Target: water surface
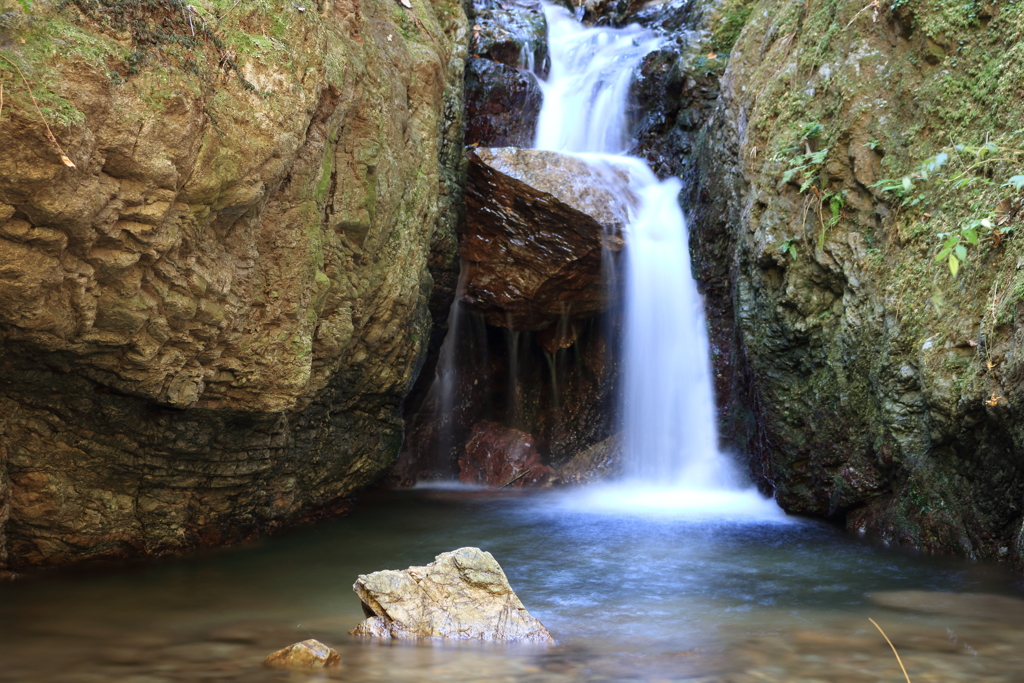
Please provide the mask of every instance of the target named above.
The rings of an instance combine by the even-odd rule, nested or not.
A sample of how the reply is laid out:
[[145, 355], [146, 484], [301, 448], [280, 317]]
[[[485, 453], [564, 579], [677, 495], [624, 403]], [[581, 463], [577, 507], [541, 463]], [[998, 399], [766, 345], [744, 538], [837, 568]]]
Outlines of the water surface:
[[[914, 681], [1020, 681], [1024, 670], [1024, 614], [1002, 613], [956, 616], [892, 610], [873, 605], [865, 596], [874, 591], [927, 590], [1023, 596], [1018, 577], [986, 564], [908, 554], [867, 544], [823, 523], [758, 513], [721, 521], [707, 515], [629, 513], [614, 507], [595, 512], [585, 496], [556, 491], [504, 495], [464, 489], [430, 489], [372, 495], [349, 517], [250, 546], [182, 560], [95, 573], [54, 574], [0, 585], [0, 681], [52, 682], [315, 681], [316, 677], [263, 670], [260, 663], [269, 652], [312, 635], [340, 651], [344, 666], [325, 675], [347, 681], [878, 681], [903, 681], [890, 649], [866, 619], [873, 616], [894, 640]], [[359, 573], [425, 564], [438, 553], [467, 545], [482, 547], [498, 559], [523, 602], [559, 640], [558, 647], [544, 649], [471, 643], [398, 645], [356, 639], [346, 634], [363, 616], [350, 584]]]

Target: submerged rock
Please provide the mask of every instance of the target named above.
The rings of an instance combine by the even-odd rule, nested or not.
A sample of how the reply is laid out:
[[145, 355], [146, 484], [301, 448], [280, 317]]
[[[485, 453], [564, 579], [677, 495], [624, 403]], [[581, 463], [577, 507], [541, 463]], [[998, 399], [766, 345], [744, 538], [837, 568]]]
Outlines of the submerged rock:
[[473, 546], [439, 554], [431, 564], [401, 571], [385, 570], [358, 576], [353, 588], [362, 602], [367, 619], [351, 630], [350, 634], [402, 639], [434, 638], [510, 642], [554, 643], [553, 638], [543, 625], [527, 611], [510, 586], [500, 566], [491, 554]]
[[607, 309], [611, 298], [602, 267], [604, 251], [614, 254], [623, 248], [621, 233], [637, 200], [628, 187], [629, 175], [624, 168], [549, 151], [504, 148], [471, 150], [466, 194], [467, 218], [460, 251], [468, 264], [468, 278], [463, 301], [482, 313], [489, 324], [519, 330], [542, 330], [567, 317], [587, 317]]
[[471, 437], [465, 447], [465, 454], [458, 461], [460, 480], [466, 483], [498, 487], [535, 485], [546, 482], [554, 471], [544, 464], [535, 446], [535, 438], [527, 433], [486, 419], [474, 425]]
[[340, 655], [333, 649], [314, 639], [309, 639], [294, 644], [271, 654], [264, 661], [264, 665], [270, 668], [289, 670], [306, 670], [340, 665]]
[[615, 478], [621, 476], [623, 469], [622, 446], [622, 439], [620, 434], [616, 434], [582, 451], [558, 470], [554, 483], [559, 484], [583, 484]]
[[960, 617], [967, 617], [1024, 626], [1024, 600], [1004, 595], [976, 593], [953, 593], [934, 591], [909, 590], [905, 591], [886, 591], [869, 594], [868, 598], [873, 604], [890, 609]]

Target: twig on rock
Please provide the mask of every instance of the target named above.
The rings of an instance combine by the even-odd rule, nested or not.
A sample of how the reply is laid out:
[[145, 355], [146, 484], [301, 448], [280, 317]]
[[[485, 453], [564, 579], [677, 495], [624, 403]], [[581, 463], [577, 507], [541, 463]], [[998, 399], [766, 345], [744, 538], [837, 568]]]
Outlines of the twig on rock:
[[527, 469], [503, 485], [498, 488], [501, 489], [508, 487], [517, 481], [528, 475], [532, 471], [529, 469]]

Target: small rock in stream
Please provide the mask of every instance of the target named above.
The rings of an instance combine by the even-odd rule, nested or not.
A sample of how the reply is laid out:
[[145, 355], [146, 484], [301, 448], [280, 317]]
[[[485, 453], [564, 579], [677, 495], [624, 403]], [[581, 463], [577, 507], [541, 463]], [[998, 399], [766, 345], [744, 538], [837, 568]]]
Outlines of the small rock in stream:
[[333, 649], [314, 639], [309, 639], [294, 644], [271, 654], [264, 661], [264, 665], [270, 668], [288, 670], [307, 670], [340, 665], [340, 655]]
[[622, 439], [621, 434], [616, 434], [589, 447], [576, 455], [559, 469], [554, 480], [554, 484], [587, 484], [617, 478], [623, 474]]
[[350, 634], [402, 639], [434, 638], [504, 642], [554, 643], [553, 638], [539, 620], [529, 614], [510, 586], [502, 569], [491, 554], [473, 546], [439, 554], [431, 564], [402, 570], [385, 570], [358, 576], [353, 589], [360, 598], [367, 619], [351, 630]]

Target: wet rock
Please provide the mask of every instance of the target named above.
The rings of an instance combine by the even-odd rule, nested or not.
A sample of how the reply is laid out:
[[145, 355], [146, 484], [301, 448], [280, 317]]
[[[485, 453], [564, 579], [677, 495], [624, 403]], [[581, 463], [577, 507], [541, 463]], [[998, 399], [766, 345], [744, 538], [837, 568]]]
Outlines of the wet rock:
[[307, 639], [273, 653], [264, 660], [264, 665], [270, 668], [288, 670], [306, 670], [336, 666], [340, 664], [340, 655], [333, 649], [314, 639]]
[[619, 477], [623, 473], [622, 444], [621, 435], [617, 434], [591, 446], [574, 457], [558, 470], [554, 483], [559, 484], [583, 484], [612, 479]]
[[609, 293], [601, 263], [605, 251], [613, 255], [623, 249], [621, 234], [636, 199], [628, 187], [628, 170], [548, 151], [505, 148], [471, 150], [466, 194], [467, 216], [460, 254], [468, 263], [468, 278], [463, 301], [482, 313], [489, 324], [519, 330], [542, 330], [567, 317], [589, 317], [607, 309], [615, 291]]
[[[928, 215], [902, 213], [900, 198], [878, 189], [880, 177], [900, 177], [975, 131], [997, 132], [1021, 127], [1019, 92], [1007, 106], [1011, 119], [947, 96], [955, 87], [973, 93], [985, 83], [978, 69], [1004, 54], [995, 42], [966, 59], [946, 60], [946, 68], [915, 72], [933, 54], [927, 31], [909, 30], [943, 20], [936, 7], [893, 11], [887, 36], [858, 20], [818, 55], [815, 74], [788, 82], [780, 74], [799, 73], [799, 55], [821, 43], [817, 32], [807, 25], [790, 33], [779, 13], [790, 5], [771, 0], [748, 14], [730, 11], [736, 26], [724, 74], [710, 118], [695, 137], [688, 183], [694, 275], [704, 284], [718, 390], [735, 422], [721, 433], [738, 437], [759, 482], [788, 511], [845, 519], [847, 528], [899, 545], [1009, 562], [1024, 569], [1024, 516], [1017, 502], [1024, 498], [1021, 344], [1024, 340], [1024, 318], [1016, 304], [995, 304], [1005, 267], [1015, 268], [1017, 247], [971, 253], [969, 274], [953, 278], [928, 260], [938, 234], [956, 231], [968, 218], [970, 205], [994, 208], [1017, 193], [966, 188], [947, 195], [926, 192]], [[841, 112], [824, 104], [836, 83], [850, 83]], [[945, 139], [905, 138], [910, 127], [953, 131]], [[690, 72], [684, 75], [680, 107], [703, 86]], [[647, 65], [667, 83], [675, 78], [666, 56]], [[912, 286], [917, 271], [935, 280], [942, 294]], [[692, 61], [712, 73], [724, 54]], [[990, 37], [998, 42], [1013, 29], [993, 22]], [[799, 166], [817, 152], [824, 158], [812, 172]], [[813, 103], [806, 107], [790, 99], [795, 87]], [[782, 38], [786, 51], [768, 55], [767, 46]], [[842, 199], [831, 204], [811, 199], [815, 192]], [[895, 65], [914, 77], [894, 76]], [[888, 114], [878, 114], [880, 92]], [[811, 2], [810, 14], [824, 7]], [[911, 232], [927, 224], [926, 234]]]
[[539, 2], [510, 2], [506, 4], [488, 3], [476, 8], [470, 48], [471, 55], [546, 77], [549, 68], [546, 36], [547, 30], [545, 18]]
[[528, 612], [511, 588], [500, 566], [490, 553], [471, 547], [440, 554], [429, 565], [401, 570], [386, 570], [359, 576], [352, 588], [361, 600], [367, 619], [351, 630], [351, 634], [400, 639], [432, 638], [552, 644], [553, 639], [544, 626]]
[[545, 483], [554, 471], [544, 463], [536, 449], [534, 436], [520, 430], [506, 427], [499, 423], [485, 420], [476, 424], [466, 445], [464, 456], [458, 460], [460, 482], [497, 487], [520, 487]]
[[512, 425], [535, 438], [530, 442], [546, 464], [555, 468], [595, 443], [607, 438], [614, 429], [618, 364], [616, 355], [618, 327], [604, 315], [587, 320], [565, 319], [538, 333], [517, 332], [484, 324], [481, 314], [468, 312], [462, 306], [463, 319], [452, 328], [458, 331], [445, 342], [451, 344], [449, 366], [438, 378], [409, 427], [402, 454], [391, 472], [393, 483], [410, 484], [419, 479], [458, 478], [458, 461], [466, 456], [465, 447], [476, 425], [485, 420]]
[[490, 147], [532, 147], [543, 96], [535, 76], [511, 66], [485, 59], [471, 59], [466, 66], [466, 120], [465, 143]]

